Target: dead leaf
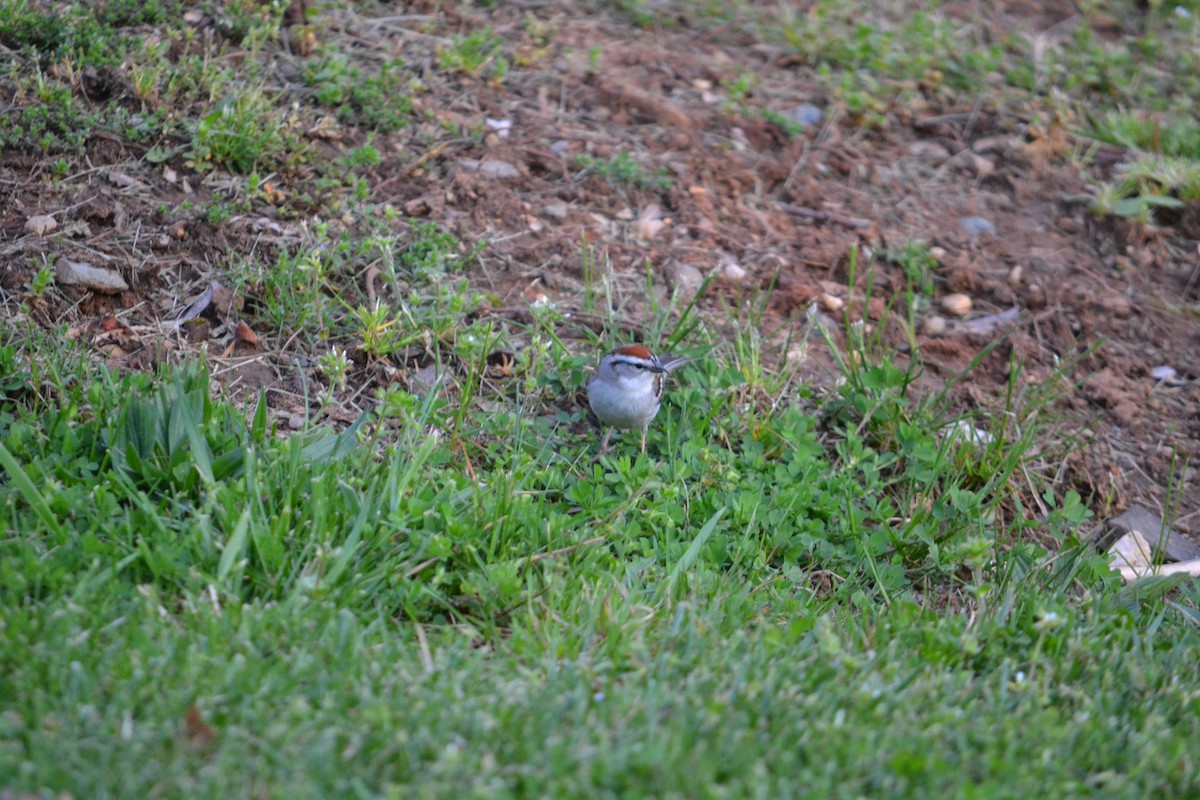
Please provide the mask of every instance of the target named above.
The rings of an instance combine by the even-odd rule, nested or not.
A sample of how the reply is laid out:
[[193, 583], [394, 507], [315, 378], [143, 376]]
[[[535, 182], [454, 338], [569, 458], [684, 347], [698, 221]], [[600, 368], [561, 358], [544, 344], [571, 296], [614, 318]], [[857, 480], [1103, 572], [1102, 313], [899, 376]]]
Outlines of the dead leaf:
[[49, 215], [36, 215], [28, 219], [24, 226], [24, 231], [40, 236], [44, 236], [57, 228], [58, 224], [54, 217]]
[[243, 321], [239, 321], [236, 327], [235, 334], [238, 340], [243, 342], [253, 347], [258, 347], [258, 340], [256, 335], [250, 327]]
[[206, 749], [213, 741], [216, 735], [215, 731], [206, 723], [197, 707], [192, 704], [186, 709], [184, 723], [184, 738], [190, 744], [201, 749]]
[[207, 288], [185, 308], [178, 318], [178, 322], [182, 323], [195, 318], [204, 312], [212, 303], [214, 292], [218, 285], [216, 282], [211, 282]]
[[111, 170], [106, 173], [107, 179], [115, 186], [119, 188], [134, 191], [143, 191], [149, 188], [147, 184], [122, 172]]
[[634, 224], [634, 231], [638, 238], [644, 241], [649, 241], [655, 238], [668, 223], [662, 216], [662, 208], [656, 203], [651, 203], [643, 210]]
[[283, 203], [286, 199], [285, 193], [279, 189], [276, 185], [269, 181], [264, 181], [260, 186], [265, 198], [269, 203], [277, 205]]
[[311, 128], [306, 132], [309, 137], [329, 141], [340, 141], [344, 136], [343, 132], [338, 126], [336, 118], [330, 116], [326, 116], [319, 119], [316, 125]]

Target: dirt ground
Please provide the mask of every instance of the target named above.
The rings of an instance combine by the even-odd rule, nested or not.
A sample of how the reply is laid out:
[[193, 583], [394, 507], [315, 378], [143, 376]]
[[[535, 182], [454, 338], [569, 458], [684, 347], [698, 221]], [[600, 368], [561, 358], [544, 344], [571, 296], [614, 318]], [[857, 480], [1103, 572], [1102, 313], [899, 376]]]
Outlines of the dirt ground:
[[[764, 337], [774, 343], [803, 326], [810, 304], [832, 317], [866, 315], [904, 359], [915, 345], [927, 369], [917, 389], [930, 392], [960, 373], [986, 346], [996, 347], [950, 391], [957, 408], [1004, 409], [1011, 363], [1022, 364], [1019, 391], [1032, 391], [1064, 369], [1041, 465], [1047, 475], [1080, 490], [1102, 520], [1135, 503], [1171, 516], [1179, 530], [1200, 535], [1200, 482], [1193, 477], [1200, 452], [1200, 219], [1184, 215], [1172, 227], [1140, 228], [1098, 220], [1067, 198], [1087, 192], [1079, 164], [1090, 144], [1048, 110], [949, 104], [932, 91], [921, 101], [887, 109], [883, 127], [868, 126], [834, 99], [809, 67], [733, 28], [639, 30], [626, 18], [547, 3], [498, 4], [492, 9], [409, 3], [387, 19], [363, 19], [347, 11], [324, 12], [316, 33], [379, 48], [420, 69], [427, 91], [413, 98], [419, 122], [375, 141], [385, 158], [369, 175], [371, 199], [485, 245], [472, 284], [496, 297], [492, 314], [515, 314], [542, 298], [577, 310], [584, 283], [584, 248], [611, 258], [616, 297], [634, 330], [646, 314], [646, 263], [661, 287], [684, 289], [700, 275], [715, 275], [700, 304], [718, 319], [769, 291]], [[218, 222], [177, 212], [185, 198], [200, 206], [222, 187], [220, 176], [189, 174], [181, 157], [151, 165], [142, 146], [96, 132], [66, 181], [48, 181], [51, 157], [7, 151], [0, 158], [0, 314], [13, 326], [28, 280], [49, 254], [118, 269], [131, 288], [112, 296], [59, 286], [29, 312], [44, 326], [60, 325], [122, 369], [152, 367], [165, 353], [207, 353], [219, 375], [244, 362], [262, 366], [253, 383], [283, 380], [276, 366], [302, 355], [296, 342], [260, 335], [254, 346], [152, 337], [146, 331], [220, 275], [231, 254], [287, 247], [304, 213], [293, 205], [256, 200], [253, 212]], [[507, 42], [514, 67], [502, 83], [437, 70], [433, 54], [449, 37], [488, 24]], [[934, 272], [935, 306], [921, 311], [913, 340], [904, 331], [904, 271], [881, 254], [914, 240], [927, 242], [941, 263]], [[1069, 36], [1072, 4], [998, 4], [996, 25]], [[578, 155], [602, 161], [627, 152], [650, 176], [663, 169], [670, 188], [617, 185], [579, 167]], [[796, 136], [747, 107], [820, 117]], [[361, 141], [361, 133], [349, 128], [339, 142], [314, 134], [311, 147], [332, 154]], [[1107, 144], [1094, 149], [1090, 170], [1103, 174], [1126, 155]], [[53, 237], [26, 232], [29, 217], [54, 213], [60, 227]], [[935, 304], [955, 292], [970, 297], [970, 311], [958, 317]], [[806, 375], [827, 382], [829, 361], [814, 347]], [[757, 76], [738, 104], [728, 102], [732, 87], [745, 75]], [[277, 83], [292, 86], [295, 55], [280, 61]], [[860, 254], [854, 290], [847, 288], [851, 249]], [[105, 84], [119, 98], [126, 90], [118, 76]], [[511, 121], [506, 133], [486, 123], [487, 119]], [[554, 33], [540, 40], [530, 19]], [[1159, 366], [1176, 370], [1173, 379], [1157, 378]], [[874, 302], [863, 308], [868, 279]]]

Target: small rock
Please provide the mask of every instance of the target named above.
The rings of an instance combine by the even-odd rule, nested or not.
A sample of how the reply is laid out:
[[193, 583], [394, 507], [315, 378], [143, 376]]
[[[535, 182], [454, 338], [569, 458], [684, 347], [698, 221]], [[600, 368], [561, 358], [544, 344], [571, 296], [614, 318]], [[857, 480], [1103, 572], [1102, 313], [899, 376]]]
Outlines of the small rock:
[[985, 218], [978, 216], [968, 216], [960, 219], [958, 224], [961, 230], [973, 237], [985, 234], [996, 234], [996, 229], [993, 223]]
[[1150, 370], [1150, 376], [1156, 380], [1163, 381], [1172, 381], [1177, 374], [1175, 368], [1168, 366], [1159, 366]]
[[748, 274], [747, 270], [740, 265], [736, 260], [731, 257], [728, 259], [722, 258], [723, 266], [722, 271], [725, 278], [730, 281], [735, 282], [740, 282], [744, 280]]
[[570, 142], [566, 140], [558, 140], [549, 145], [549, 150], [553, 155], [560, 156], [567, 152], [570, 146]]
[[1091, 540], [1092, 545], [1102, 550], [1109, 548], [1122, 537], [1133, 532], [1140, 533], [1153, 551], [1159, 552], [1169, 561], [1189, 561], [1200, 558], [1200, 547], [1181, 535], [1166, 524], [1159, 515], [1138, 506], [1132, 506], [1124, 513], [1108, 522]]
[[934, 246], [929, 248], [929, 254], [940, 263], [942, 263], [946, 257], [947, 253], [945, 249], [939, 246]]
[[1037, 310], [1045, 307], [1047, 303], [1047, 299], [1045, 291], [1039, 284], [1031, 284], [1026, 290], [1024, 294], [1024, 303], [1029, 309]]
[[495, 132], [499, 137], [504, 138], [508, 137], [510, 133], [513, 124], [511, 119], [499, 119], [485, 118], [485, 126], [487, 130]]
[[1129, 300], [1121, 294], [1110, 294], [1099, 299], [1099, 303], [1100, 307], [1114, 316], [1119, 319], [1126, 319], [1133, 315], [1133, 311], [1132, 306]]
[[441, 376], [438, 371], [436, 364], [431, 363], [413, 373], [410, 380], [410, 389], [415, 393], [424, 394], [435, 388], [440, 381]]
[[955, 164], [981, 178], [987, 177], [994, 172], [995, 166], [991, 160], [968, 150], [963, 150], [954, 159]]
[[40, 236], [44, 236], [57, 228], [58, 224], [54, 217], [49, 215], [36, 215], [28, 219], [24, 226], [24, 231]]
[[942, 433], [951, 440], [953, 444], [968, 444], [980, 446], [985, 446], [993, 442], [993, 437], [988, 432], [976, 427], [965, 420], [959, 420], [943, 428]]
[[944, 311], [953, 316], [962, 317], [970, 312], [972, 305], [972, 300], [968, 295], [960, 293], [955, 293], [943, 297], [940, 302], [941, 307]]
[[1008, 286], [1014, 289], [1018, 288], [1021, 284], [1023, 276], [1023, 267], [1020, 265], [1016, 265], [1011, 269], [1007, 278]]
[[805, 127], [816, 125], [822, 120], [823, 114], [822, 110], [813, 104], [803, 103], [792, 110], [790, 117], [794, 122]]
[[567, 214], [567, 206], [565, 202], [559, 201], [546, 206], [541, 210], [544, 216], [559, 222], [565, 221]]
[[867, 310], [867, 315], [870, 320], [877, 321], [882, 320], [886, 312], [886, 303], [882, 298], [874, 297], [868, 301]]
[[299, 414], [291, 414], [288, 419], [288, 425], [290, 429], [296, 431], [301, 430], [304, 426], [305, 420], [303, 416]]
[[464, 159], [459, 162], [460, 167], [467, 171], [476, 171], [485, 176], [502, 179], [518, 178], [521, 174], [518, 168], [509, 162], [495, 159], [486, 159], [481, 161], [470, 159]]
[[685, 262], [673, 261], [666, 267], [666, 276], [674, 290], [678, 291], [681, 299], [687, 302], [694, 298], [704, 281], [704, 277], [699, 268]]
[[922, 325], [922, 331], [925, 335], [936, 337], [944, 334], [947, 327], [947, 322], [943, 317], [935, 315], [925, 319]]
[[519, 169], [511, 163], [501, 160], [490, 159], [482, 161], [479, 165], [479, 172], [490, 177], [499, 178], [518, 178], [521, 174]]
[[57, 263], [55, 271], [56, 282], [63, 285], [78, 285], [102, 293], [115, 293], [128, 290], [128, 284], [116, 271], [97, 268], [82, 262], [75, 262], [65, 259], [60, 259]]
[[834, 313], [841, 311], [845, 304], [843, 300], [829, 293], [825, 292], [819, 295], [818, 300], [822, 308], [827, 311]]

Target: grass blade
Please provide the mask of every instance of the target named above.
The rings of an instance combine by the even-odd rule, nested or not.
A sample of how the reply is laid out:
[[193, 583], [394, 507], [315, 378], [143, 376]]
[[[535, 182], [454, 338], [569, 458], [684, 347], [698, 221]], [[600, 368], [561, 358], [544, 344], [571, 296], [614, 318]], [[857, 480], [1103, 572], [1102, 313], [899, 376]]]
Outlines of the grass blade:
[[40, 492], [21, 466], [3, 444], [0, 442], [0, 464], [8, 474], [20, 493], [52, 532], [60, 539], [65, 535], [63, 530], [45, 498]]
[[697, 533], [682, 556], [672, 569], [667, 581], [667, 593], [671, 591], [680, 575], [693, 566], [699, 556], [701, 550], [715, 529], [717, 523], [725, 513], [728, 508], [723, 506], [705, 523]]
[[222, 581], [228, 576], [234, 565], [241, 557], [245, 549], [250, 519], [250, 509], [246, 508], [242, 512], [234, 531], [224, 547], [218, 566], [217, 581]]

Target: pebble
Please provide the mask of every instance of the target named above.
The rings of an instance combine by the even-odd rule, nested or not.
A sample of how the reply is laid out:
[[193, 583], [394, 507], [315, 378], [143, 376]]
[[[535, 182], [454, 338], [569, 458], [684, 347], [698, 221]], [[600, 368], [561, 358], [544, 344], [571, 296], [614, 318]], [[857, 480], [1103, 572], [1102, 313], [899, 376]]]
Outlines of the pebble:
[[410, 377], [409, 385], [410, 391], [419, 394], [425, 394], [436, 387], [441, 379], [436, 364], [430, 364], [416, 370]]
[[729, 260], [724, 263], [723, 270], [723, 274], [726, 279], [733, 282], [740, 282], [745, 279], [748, 273], [737, 261]]
[[566, 203], [559, 201], [545, 206], [542, 211], [543, 215], [553, 220], [561, 222], [565, 220], [567, 215], [567, 207]]
[[922, 325], [922, 331], [925, 335], [932, 336], [940, 336], [945, 333], [947, 326], [947, 322], [943, 317], [935, 315], [925, 319]]
[[949, 438], [955, 444], [968, 444], [980, 446], [986, 446], [993, 441], [992, 435], [964, 420], [960, 420], [943, 428], [942, 433]]
[[1128, 299], [1122, 295], [1118, 294], [1111, 294], [1104, 297], [1100, 298], [1099, 303], [1100, 307], [1114, 316], [1119, 319], [1125, 319], [1130, 317], [1133, 313], [1132, 305]]
[[797, 106], [791, 113], [791, 119], [795, 122], [806, 127], [814, 125], [820, 122], [823, 116], [822, 110], [817, 106], [808, 103], [804, 103]]
[[98, 268], [82, 262], [75, 262], [65, 259], [60, 259], [57, 263], [55, 270], [55, 278], [57, 283], [64, 285], [76, 285], [85, 287], [101, 293], [115, 293], [128, 290], [129, 286], [117, 271]]
[[1155, 380], [1164, 381], [1170, 381], [1176, 377], [1176, 370], [1169, 366], [1160, 366], [1151, 369], [1150, 374]]
[[1031, 284], [1026, 290], [1023, 296], [1025, 305], [1029, 308], [1035, 310], [1045, 307], [1047, 302], [1045, 290], [1038, 284]]
[[841, 299], [829, 293], [821, 293], [818, 299], [821, 306], [824, 310], [831, 312], [839, 312], [844, 306], [844, 301]]
[[940, 304], [942, 309], [950, 315], [960, 317], [964, 316], [970, 312], [972, 305], [972, 300], [968, 295], [960, 293], [956, 293], [947, 295], [941, 299]]
[[[521, 176], [519, 169], [509, 162], [495, 159], [486, 159], [482, 161], [474, 162], [474, 166], [480, 173], [489, 177], [505, 179], [510, 178], [517, 178]], [[469, 171], [472, 169], [471, 160], [462, 160], [461, 165]]]
[[987, 219], [979, 216], [968, 216], [960, 219], [958, 224], [961, 229], [970, 236], [978, 236], [984, 234], [996, 234], [996, 229], [993, 223]]
[[747, 277], [748, 271], [741, 265], [736, 256], [722, 249], [718, 254], [719, 263], [721, 267], [722, 273], [726, 280], [733, 282], [739, 282]]
[[1020, 265], [1016, 265], [1011, 269], [1007, 278], [1007, 282], [1010, 287], [1014, 289], [1018, 288], [1021, 284], [1023, 276], [1023, 267]]

